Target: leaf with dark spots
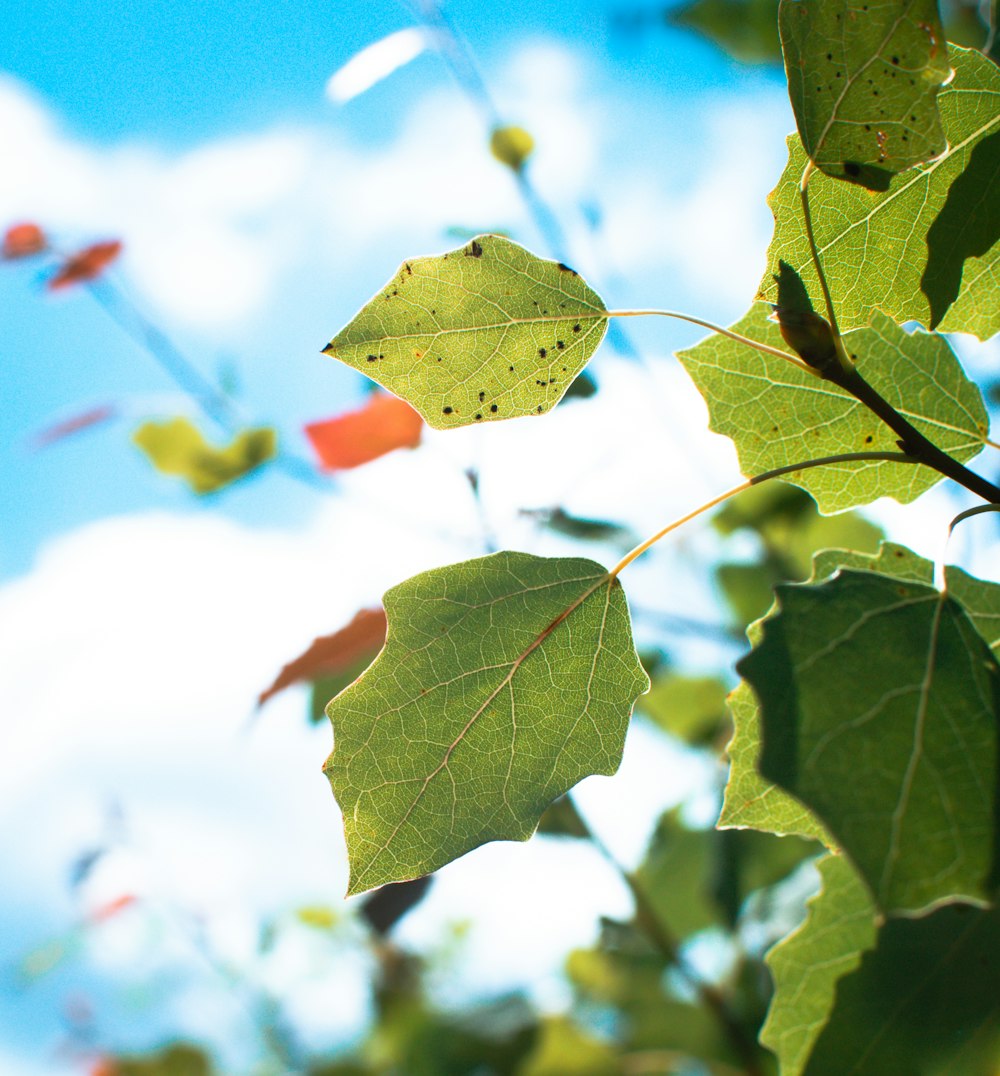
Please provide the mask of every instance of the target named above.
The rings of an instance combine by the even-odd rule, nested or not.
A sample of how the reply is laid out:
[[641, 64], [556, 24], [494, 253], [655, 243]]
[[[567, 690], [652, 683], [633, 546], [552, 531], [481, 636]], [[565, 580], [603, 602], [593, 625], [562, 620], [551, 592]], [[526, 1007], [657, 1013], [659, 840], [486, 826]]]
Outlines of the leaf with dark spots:
[[386, 618], [383, 609], [360, 610], [346, 626], [329, 635], [317, 637], [303, 653], [282, 667], [274, 682], [259, 695], [258, 706], [294, 683], [317, 680], [321, 677], [332, 677], [356, 666], [360, 662], [373, 660], [384, 644], [386, 632]]

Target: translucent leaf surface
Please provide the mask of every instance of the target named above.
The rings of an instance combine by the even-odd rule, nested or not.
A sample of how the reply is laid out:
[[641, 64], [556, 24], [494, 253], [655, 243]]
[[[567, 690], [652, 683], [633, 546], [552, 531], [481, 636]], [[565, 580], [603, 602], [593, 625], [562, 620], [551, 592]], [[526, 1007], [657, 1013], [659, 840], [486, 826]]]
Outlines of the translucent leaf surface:
[[[984, 340], [1000, 330], [1000, 199], [995, 195], [1000, 181], [1000, 68], [977, 52], [953, 47], [950, 56], [957, 75], [938, 100], [949, 148], [942, 158], [894, 177], [885, 193], [875, 193], [819, 175], [810, 183], [809, 194], [815, 234], [825, 274], [831, 288], [841, 329], [865, 326], [876, 308], [899, 323], [915, 320], [928, 327], [973, 333]], [[760, 297], [775, 302], [778, 293], [773, 277], [782, 259], [797, 271], [814, 298], [820, 291], [805, 232], [798, 187], [807, 156], [794, 135], [789, 140], [789, 162], [769, 200], [775, 219], [775, 232], [768, 253], [768, 269], [761, 284]]]
[[994, 1076], [1000, 1054], [1000, 913], [952, 903], [921, 919], [891, 919], [879, 929], [876, 946], [863, 954], [859, 967], [839, 980], [833, 1009], [804, 1070], [805, 1076], [854, 1073], [860, 1076]]
[[824, 173], [882, 190], [891, 175], [943, 154], [946, 145], [936, 101], [940, 87], [951, 75], [944, 35], [935, 0], [782, 0], [779, 9], [779, 27], [791, 100], [805, 151]]
[[848, 570], [821, 584], [778, 588], [778, 610], [762, 622], [762, 638], [738, 667], [760, 702], [762, 736], [759, 772], [810, 807], [853, 860], [882, 910], [920, 912], [956, 894], [972, 900], [989, 900], [997, 844], [995, 814], [998, 717], [1000, 713], [1000, 669], [959, 604], [930, 587], [873, 573]]
[[325, 768], [343, 813], [351, 868], [350, 893], [428, 873], [488, 840], [529, 838], [546, 806], [587, 774], [616, 772], [632, 703], [649, 685], [634, 648], [624, 593], [599, 564], [582, 559], [549, 559], [508, 552], [425, 572], [389, 590], [384, 597], [388, 626], [386, 646], [368, 672], [331, 702], [327, 710], [334, 727], [334, 750]]
[[147, 421], [134, 432], [132, 440], [148, 458], [155, 468], [165, 474], [181, 477], [197, 495], [216, 492], [257, 468], [276, 454], [277, 440], [273, 428], [243, 429], [228, 445], [217, 447], [207, 442], [200, 430], [186, 418], [177, 418], [161, 422]]
[[506, 238], [483, 234], [456, 251], [407, 261], [388, 283], [324, 349], [412, 404], [432, 427], [445, 428], [547, 412], [558, 402], [599, 345], [608, 324], [603, 301], [576, 273], [560, 263], [540, 259]]
[[734, 690], [729, 699], [735, 732], [728, 748], [730, 771], [718, 825], [722, 828], [754, 828], [781, 836], [792, 835], [814, 838], [831, 847], [835, 847], [834, 839], [825, 832], [822, 825], [806, 806], [775, 784], [760, 775], [757, 768], [761, 747], [759, 711], [756, 699], [748, 684], [743, 682]]
[[951, 566], [945, 569], [945, 579], [948, 592], [961, 604], [977, 630], [995, 656], [1000, 656], [1000, 585], [980, 580], [970, 575], [961, 569]]
[[779, 1057], [781, 1076], [800, 1076], [815, 1042], [822, 1030], [834, 1005], [836, 984], [845, 975], [856, 969], [865, 950], [871, 948], [876, 940], [875, 909], [868, 891], [849, 862], [841, 856], [826, 856], [817, 864], [822, 880], [822, 891], [809, 902], [807, 918], [801, 927], [770, 950], [766, 958], [774, 983], [774, 996], [759, 1039]]
[[[764, 354], [717, 333], [678, 356], [708, 404], [711, 429], [734, 439], [743, 473], [750, 475], [817, 456], [860, 451], [898, 451], [897, 435], [851, 395], [778, 357]], [[978, 388], [967, 379], [947, 342], [935, 334], [909, 333], [875, 312], [871, 326], [845, 334], [845, 344], [863, 377], [917, 428], [952, 456], [965, 463], [981, 450], [989, 421]], [[881, 461], [843, 464], [804, 471], [793, 480], [811, 493], [823, 513], [835, 512], [889, 496], [907, 504], [936, 483], [941, 476], [928, 468]], [[743, 335], [779, 348], [782, 339], [764, 304], [756, 304], [734, 328]]]

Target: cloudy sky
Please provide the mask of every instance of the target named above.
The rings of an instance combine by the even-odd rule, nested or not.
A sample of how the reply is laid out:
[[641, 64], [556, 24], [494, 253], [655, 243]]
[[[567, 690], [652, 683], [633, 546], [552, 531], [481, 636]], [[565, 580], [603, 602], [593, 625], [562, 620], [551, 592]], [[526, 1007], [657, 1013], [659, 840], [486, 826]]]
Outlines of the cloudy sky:
[[[196, 413], [190, 400], [84, 290], [48, 297], [37, 262], [0, 266], [0, 330], [6, 343], [0, 431], [0, 755], [0, 1071], [82, 1072], [64, 1051], [71, 1001], [87, 1002], [99, 1045], [145, 1049], [173, 1032], [204, 1038], [239, 1056], [248, 1018], [199, 956], [192, 923], [205, 925], [213, 955], [249, 967], [257, 923], [305, 904], [338, 904], [347, 876], [338, 816], [320, 767], [329, 749], [329, 729], [306, 727], [304, 695], [292, 690], [252, 721], [253, 699], [283, 662], [416, 570], [483, 553], [486, 536], [533, 553], [568, 549], [529, 524], [519, 509], [558, 505], [648, 531], [738, 480], [731, 446], [705, 431], [705, 409], [669, 355], [699, 333], [673, 324], [628, 325], [636, 356], [612, 340], [594, 363], [600, 393], [545, 418], [426, 437], [423, 446], [314, 487], [273, 468], [205, 503], [153, 471], [128, 442], [143, 417]], [[405, 258], [457, 246], [456, 233], [502, 229], [542, 254], [548, 253], [510, 173], [487, 153], [488, 121], [432, 49], [349, 100], [332, 101], [326, 82], [362, 49], [415, 23], [405, 5], [266, 5], [256, 0], [221, 5], [92, 3], [13, 6], [0, 49], [0, 225], [37, 220], [65, 251], [109, 237], [125, 243], [114, 281], [205, 375], [234, 387], [247, 422], [276, 424], [289, 455], [308, 456], [301, 428], [361, 399], [361, 380], [318, 351]], [[650, 22], [644, 34], [622, 32], [609, 2], [511, 1], [501, 8], [460, 0], [448, 9], [470, 42], [499, 117], [528, 127], [538, 143], [530, 179], [555, 214], [568, 257], [614, 306], [664, 306], [729, 323], [754, 296], [771, 224], [764, 198], [781, 170], [790, 115], [778, 72], [740, 67], [697, 40]], [[585, 850], [532, 844], [487, 848], [456, 864], [405, 930], [414, 944], [438, 945], [451, 920], [473, 918], [461, 975], [481, 992], [526, 982], [544, 1004], [560, 1004], [559, 954], [591, 939], [596, 913], [625, 914], [629, 903], [614, 875]], [[320, 1048], [355, 1034], [365, 1018], [364, 961], [349, 945], [317, 969], [306, 941], [292, 939], [278, 962], [253, 972], [284, 997], [306, 1043]], [[580, 800], [618, 853], [634, 859], [657, 809], [697, 787], [652, 735], [637, 727], [619, 777], [585, 782]], [[712, 535], [694, 532], [635, 570], [632, 583], [652, 605], [679, 613], [707, 600], [708, 582], [691, 571], [715, 552]], [[37, 452], [31, 437], [52, 423], [108, 403], [121, 418]], [[77, 939], [74, 924], [124, 893], [141, 903]], [[108, 842], [115, 847], [79, 890], [67, 884], [74, 861]], [[952, 505], [932, 498], [909, 519], [936, 537]], [[377, 73], [378, 58], [340, 79], [341, 99]], [[25, 957], [39, 961], [77, 945], [53, 970], [25, 978]], [[485, 521], [463, 475], [469, 466], [481, 472]], [[526, 940], [516, 951], [489, 943], [513, 924]], [[591, 903], [568, 900], [566, 878], [585, 879]], [[152, 1017], [149, 982], [166, 983]]]

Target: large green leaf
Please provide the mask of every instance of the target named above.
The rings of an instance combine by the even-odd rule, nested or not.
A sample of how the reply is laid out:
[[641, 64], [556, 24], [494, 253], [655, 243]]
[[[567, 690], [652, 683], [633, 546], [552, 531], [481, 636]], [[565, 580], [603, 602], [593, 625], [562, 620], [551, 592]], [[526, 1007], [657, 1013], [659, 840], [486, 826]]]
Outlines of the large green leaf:
[[759, 698], [763, 745], [758, 764], [760, 773], [811, 808], [855, 863], [881, 908], [889, 912], [920, 912], [953, 896], [989, 901], [998, 843], [995, 823], [998, 720], [1000, 716], [1000, 668], [959, 604], [930, 586], [847, 569], [825, 583], [778, 588], [777, 610], [762, 622], [762, 639], [738, 667]]
[[[898, 451], [897, 435], [849, 393], [776, 356], [762, 353], [717, 333], [678, 356], [708, 404], [712, 429], [734, 439], [743, 473], [749, 475], [819, 456], [858, 451]], [[844, 334], [845, 346], [857, 359], [858, 370], [874, 388], [934, 443], [964, 463], [981, 451], [989, 420], [978, 388], [967, 379], [947, 342], [935, 334], [907, 333], [881, 314], [873, 313], [871, 326]], [[790, 478], [813, 494], [822, 512], [831, 513], [890, 496], [906, 504], [940, 480], [938, 473], [925, 467], [883, 461], [846, 463], [809, 470]], [[768, 319], [766, 305], [758, 303], [734, 327], [739, 333], [777, 348], [783, 346], [778, 327]]]
[[[915, 320], [930, 328], [973, 333], [984, 340], [1000, 330], [1000, 200], [995, 193], [1000, 183], [1000, 68], [978, 52], [952, 47], [955, 80], [938, 98], [949, 149], [939, 159], [893, 178], [886, 192], [876, 193], [817, 174], [808, 186], [816, 241], [842, 330], [867, 325], [875, 309], [900, 322]], [[775, 232], [768, 253], [768, 268], [761, 285], [759, 296], [773, 302], [778, 298], [774, 277], [782, 260], [798, 272], [814, 298], [820, 291], [806, 236], [798, 186], [807, 157], [797, 137], [789, 139], [789, 162], [769, 200], [775, 219]]]
[[863, 954], [859, 968], [842, 977], [837, 985], [835, 1005], [804, 1070], [805, 1076], [853, 1075], [858, 1076], [995, 1076], [1000, 1062], [1000, 913], [952, 903], [921, 919], [891, 919], [879, 929], [876, 946]]
[[667, 10], [666, 17], [671, 24], [689, 28], [706, 36], [737, 59], [748, 63], [781, 61], [781, 54], [777, 23], [778, 0], [692, 0]]
[[825, 856], [817, 865], [822, 879], [822, 890], [809, 902], [807, 919], [799, 928], [769, 951], [766, 960], [774, 980], [774, 993], [766, 1021], [760, 1033], [760, 1041], [778, 1056], [782, 1076], [800, 1076], [812, 1049], [834, 1006], [836, 985], [841, 978], [856, 969], [864, 951], [871, 948], [876, 942], [875, 910], [868, 891], [849, 862], [842, 856]]
[[209, 443], [198, 428], [186, 418], [180, 417], [161, 422], [147, 421], [134, 432], [132, 440], [159, 472], [182, 478], [196, 494], [202, 495], [216, 492], [256, 469], [276, 455], [277, 439], [274, 429], [264, 427], [240, 431], [228, 445], [217, 447]]
[[587, 774], [616, 772], [632, 705], [649, 684], [633, 645], [627, 606], [619, 583], [595, 562], [579, 559], [548, 559], [506, 552], [425, 572], [389, 590], [384, 597], [388, 629], [386, 646], [367, 672], [329, 704], [335, 747], [325, 768], [343, 812], [351, 870], [349, 893], [428, 873], [490, 839], [528, 839], [547, 805]]
[[951, 75], [944, 36], [935, 0], [781, 0], [778, 20], [791, 101], [803, 144], [816, 166], [827, 174], [883, 190], [891, 175], [941, 155], [947, 147], [936, 102], [939, 90]]
[[481, 235], [462, 248], [441, 255], [411, 259], [324, 349], [409, 402], [433, 428], [445, 428], [547, 412], [559, 401], [601, 342], [608, 322], [602, 300], [576, 272], [561, 263], [540, 259], [503, 236]]
[[995, 655], [1000, 657], [1000, 584], [979, 580], [959, 568], [950, 566], [944, 571], [947, 590], [963, 607], [979, 633]]

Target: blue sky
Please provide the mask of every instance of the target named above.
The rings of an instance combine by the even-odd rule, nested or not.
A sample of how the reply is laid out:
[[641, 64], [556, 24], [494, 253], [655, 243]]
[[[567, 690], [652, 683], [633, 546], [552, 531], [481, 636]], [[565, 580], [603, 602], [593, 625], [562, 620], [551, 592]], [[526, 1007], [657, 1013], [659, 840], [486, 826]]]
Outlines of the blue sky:
[[[83, 993], [96, 1008], [102, 1043], [143, 1048], [173, 1029], [228, 1047], [247, 1038], [245, 1019], [200, 965], [176, 919], [201, 915], [218, 955], [250, 965], [255, 924], [306, 903], [338, 903], [346, 878], [340, 823], [321, 772], [330, 731], [305, 727], [303, 694], [289, 691], [249, 727], [254, 698], [281, 664], [409, 573], [483, 552], [483, 530], [463, 470], [479, 469], [488, 524], [502, 545], [538, 553], [567, 553], [567, 543], [538, 532], [519, 510], [559, 504], [580, 514], [621, 519], [643, 534], [736, 481], [732, 447], [705, 430], [705, 409], [669, 354], [700, 335], [689, 327], [629, 324], [641, 361], [606, 346], [593, 364], [601, 392], [550, 416], [441, 435], [315, 489], [272, 469], [204, 503], [151, 469], [128, 442], [143, 417], [195, 412], [190, 403], [85, 292], [48, 297], [36, 263], [0, 266], [0, 320], [5, 372], [0, 413], [0, 648], [0, 856], [5, 882], [0, 919], [0, 1071], [56, 1074], [66, 998]], [[306, 455], [302, 424], [340, 412], [363, 395], [362, 382], [318, 351], [405, 258], [457, 245], [448, 228], [501, 229], [545, 254], [510, 174], [487, 154], [484, 122], [431, 53], [338, 108], [323, 96], [327, 78], [361, 48], [413, 22], [405, 5], [115, 3], [7, 5], [0, 51], [0, 122], [7, 159], [0, 174], [0, 224], [37, 219], [68, 249], [105, 237], [125, 241], [114, 280], [207, 377], [234, 380], [247, 421], [276, 423], [289, 453]], [[640, 38], [615, 32], [609, 4], [514, 0], [499, 7], [461, 0], [448, 10], [470, 42], [500, 114], [535, 134], [531, 179], [556, 213], [572, 259], [613, 306], [670, 306], [728, 323], [742, 314], [756, 290], [771, 229], [765, 197], [782, 168], [790, 114], [778, 72], [740, 67], [694, 37], [656, 27]], [[477, 909], [455, 991], [494, 991], [527, 982], [539, 1001], [556, 1007], [566, 999], [557, 973], [563, 950], [591, 940], [596, 914], [629, 914], [623, 888], [592, 855], [536, 842], [484, 848], [446, 870], [431, 899], [404, 927], [413, 944], [435, 945], [452, 920]], [[619, 776], [581, 785], [581, 801], [614, 848], [633, 861], [659, 808], [693, 794], [702, 780], [638, 725]], [[317, 972], [302, 938], [274, 965], [252, 970], [287, 999], [291, 1016], [317, 1049], [357, 1033], [365, 1018], [364, 961], [346, 951]], [[721, 541], [702, 527], [631, 568], [630, 591], [668, 612], [711, 607], [708, 566]], [[129, 890], [147, 902], [29, 990], [10, 973], [26, 953], [64, 935], [85, 911]], [[122, 807], [128, 835], [80, 894], [65, 882], [74, 857], [103, 838], [110, 803]], [[127, 417], [36, 453], [28, 441], [49, 422], [113, 401]], [[935, 546], [952, 505], [932, 496], [907, 515]], [[523, 948], [495, 945], [512, 919], [523, 924]], [[690, 643], [682, 653], [709, 668], [720, 656]], [[567, 878], [592, 901], [566, 901]]]

